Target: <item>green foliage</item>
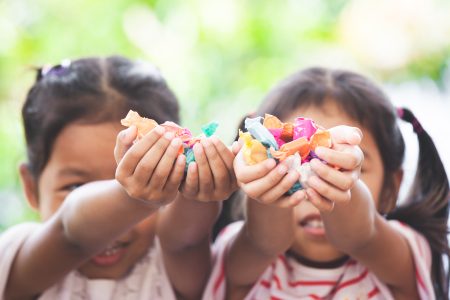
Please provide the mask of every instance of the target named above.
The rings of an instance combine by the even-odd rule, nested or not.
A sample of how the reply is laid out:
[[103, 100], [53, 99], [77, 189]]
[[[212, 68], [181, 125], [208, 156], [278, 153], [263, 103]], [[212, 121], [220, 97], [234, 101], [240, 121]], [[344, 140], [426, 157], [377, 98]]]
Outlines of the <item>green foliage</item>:
[[193, 132], [199, 132], [201, 125], [215, 119], [220, 123], [218, 132], [226, 141], [234, 138], [236, 126], [244, 114], [254, 110], [261, 99], [274, 83], [298, 68], [316, 64], [335, 66], [348, 63], [385, 80], [396, 81], [427, 77], [439, 82], [447, 66], [450, 49], [448, 44], [413, 57], [401, 68], [385, 70], [377, 69], [353, 57], [350, 47], [343, 42], [340, 24], [345, 20], [344, 13], [354, 1], [338, 0], [284, 0], [280, 1], [196, 0], [119, 0], [115, 1], [95, 0], [64, 1], [50, 0], [2, 0], [0, 6], [0, 110], [0, 189], [12, 189], [19, 190], [17, 166], [25, 157], [20, 119], [20, 106], [35, 77], [32, 67], [48, 63], [55, 64], [66, 58], [75, 58], [83, 56], [120, 54], [128, 57], [146, 59], [158, 65], [180, 99], [182, 110], [183, 124], [191, 128]]

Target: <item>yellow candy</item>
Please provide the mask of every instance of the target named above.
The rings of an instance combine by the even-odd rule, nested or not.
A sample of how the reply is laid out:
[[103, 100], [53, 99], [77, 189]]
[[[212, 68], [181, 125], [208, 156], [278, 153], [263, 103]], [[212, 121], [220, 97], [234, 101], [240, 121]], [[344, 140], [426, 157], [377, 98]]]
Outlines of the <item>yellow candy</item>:
[[262, 143], [257, 140], [252, 138], [251, 134], [248, 132], [243, 133], [241, 130], [239, 134], [240, 139], [244, 142], [243, 149], [243, 155], [245, 162], [249, 165], [253, 165], [258, 163], [268, 158], [267, 153], [266, 147]]

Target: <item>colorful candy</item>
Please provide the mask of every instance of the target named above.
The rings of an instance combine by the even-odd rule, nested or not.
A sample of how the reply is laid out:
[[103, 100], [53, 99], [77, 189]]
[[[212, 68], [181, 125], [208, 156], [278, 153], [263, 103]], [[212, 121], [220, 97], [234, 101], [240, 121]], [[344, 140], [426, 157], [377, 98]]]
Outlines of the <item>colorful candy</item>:
[[296, 118], [294, 123], [283, 123], [276, 117], [267, 113], [265, 117], [249, 118], [245, 119], [245, 126], [248, 132], [240, 132], [240, 139], [244, 142], [243, 149], [243, 156], [246, 163], [252, 165], [271, 157], [275, 158], [278, 162], [285, 161], [290, 170], [295, 170], [300, 173], [300, 181], [295, 183], [287, 194], [292, 194], [297, 191], [306, 187], [307, 179], [314, 174], [309, 165], [310, 160], [317, 157], [313, 151], [319, 146], [331, 148], [332, 144], [330, 132], [318, 126], [313, 120], [306, 118]]

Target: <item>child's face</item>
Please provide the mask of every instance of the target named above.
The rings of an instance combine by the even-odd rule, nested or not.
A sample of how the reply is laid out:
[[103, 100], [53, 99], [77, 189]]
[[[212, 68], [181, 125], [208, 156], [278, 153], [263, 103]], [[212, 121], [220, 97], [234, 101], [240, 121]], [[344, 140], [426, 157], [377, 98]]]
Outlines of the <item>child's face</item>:
[[[65, 127], [56, 140], [50, 158], [37, 183], [37, 200], [35, 205], [44, 221], [50, 218], [62, 204], [66, 196], [76, 187], [92, 181], [114, 179], [116, 164], [113, 154], [116, 137], [121, 127], [112, 123], [90, 124], [80, 124], [74, 123]], [[153, 240], [156, 214], [142, 221], [110, 245], [106, 249], [83, 265], [78, 269], [81, 273], [90, 278], [119, 278], [125, 275], [131, 268], [148, 250]]]
[[[342, 125], [354, 126], [360, 128], [364, 135], [360, 146], [364, 154], [364, 160], [361, 173], [361, 179], [367, 185], [371, 192], [377, 207], [382, 186], [384, 170], [381, 157], [372, 134], [351, 118], [339, 107], [332, 101], [327, 101], [321, 107], [311, 106], [300, 108], [292, 113], [285, 121], [292, 121], [299, 116], [305, 117], [313, 119], [316, 123], [326, 128]], [[303, 201], [297, 206], [295, 211], [297, 224], [296, 237], [295, 241], [291, 249], [299, 255], [313, 261], [323, 262], [335, 260], [343, 255], [327, 241], [319, 212], [309, 201]]]

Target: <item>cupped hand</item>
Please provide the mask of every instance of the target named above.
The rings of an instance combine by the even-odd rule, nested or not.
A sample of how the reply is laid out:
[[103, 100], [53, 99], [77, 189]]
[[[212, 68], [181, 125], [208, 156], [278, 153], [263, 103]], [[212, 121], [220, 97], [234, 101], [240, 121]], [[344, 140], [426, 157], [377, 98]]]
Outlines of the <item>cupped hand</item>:
[[313, 159], [310, 163], [311, 169], [315, 172], [316, 176], [312, 176], [307, 180], [308, 186], [306, 191], [309, 200], [321, 211], [332, 211], [335, 204], [343, 204], [348, 203], [351, 199], [351, 190], [356, 182], [359, 178], [364, 157], [363, 153], [359, 146], [362, 139], [362, 134], [361, 130], [355, 127], [343, 126], [338, 126], [330, 129], [333, 143], [332, 148], [317, 147], [315, 151], [318, 157], [327, 162], [324, 163], [317, 159]]
[[138, 141], [133, 143], [137, 135], [136, 128], [133, 126], [120, 132], [117, 138], [114, 153], [117, 164], [115, 179], [125, 188], [130, 197], [144, 201], [150, 205], [160, 206], [171, 202], [175, 197], [182, 180], [185, 166], [185, 159], [184, 155], [179, 155], [179, 150], [182, 144], [180, 138], [175, 138], [173, 133], [165, 131], [163, 127], [158, 126]]
[[284, 208], [296, 206], [305, 198], [305, 192], [302, 190], [298, 191], [291, 195], [285, 195], [289, 190], [300, 178], [300, 174], [296, 171], [289, 171], [288, 167], [284, 162], [277, 165], [274, 159], [268, 159], [253, 165], [247, 165], [244, 160], [241, 150], [237, 155], [234, 161], [234, 168], [239, 185], [244, 192], [251, 198], [261, 203]]
[[182, 185], [180, 190], [183, 197], [203, 202], [216, 201], [221, 201], [227, 199], [237, 188], [237, 183], [233, 168], [234, 153], [227, 147], [217, 137], [213, 136], [209, 138], [204, 138], [198, 143], [194, 145], [193, 149], [195, 158], [195, 162], [190, 163], [187, 170], [186, 178]]

